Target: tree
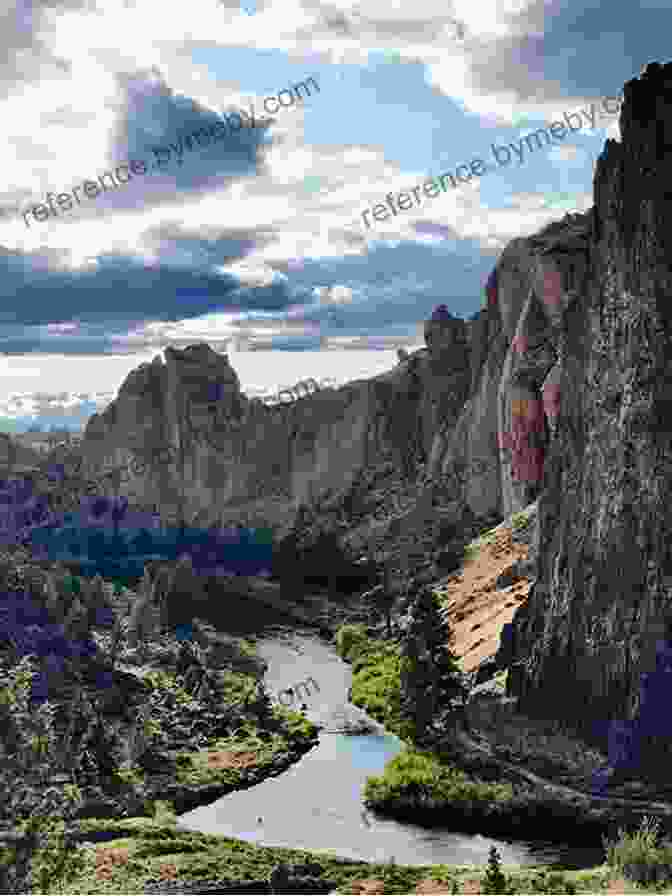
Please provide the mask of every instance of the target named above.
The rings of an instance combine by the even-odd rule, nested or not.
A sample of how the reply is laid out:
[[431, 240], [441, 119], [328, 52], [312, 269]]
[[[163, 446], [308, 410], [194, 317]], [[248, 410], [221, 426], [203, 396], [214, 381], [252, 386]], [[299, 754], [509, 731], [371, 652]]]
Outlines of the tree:
[[[61, 873], [68, 855], [72, 855], [77, 826], [74, 819], [75, 810], [80, 804], [81, 793], [69, 781], [68, 776], [60, 774], [64, 771], [65, 757], [57, 746], [57, 737], [54, 726], [54, 706], [42, 701], [36, 706], [31, 694], [35, 686], [36, 665], [33, 659], [25, 656], [14, 668], [8, 669], [3, 665], [0, 671], [0, 746], [2, 754], [0, 777], [3, 798], [0, 808], [0, 822], [17, 827], [27, 838], [24, 844], [18, 843], [0, 867], [0, 887], [3, 893], [30, 893], [35, 882], [39, 891], [43, 891], [44, 878]], [[31, 862], [39, 846], [47, 846], [38, 869], [38, 880], [32, 881]]]
[[438, 600], [430, 588], [422, 587], [410, 607], [409, 622], [403, 637], [401, 647], [401, 714], [404, 721], [405, 733], [416, 743], [421, 744], [426, 741], [433, 725], [454, 708], [454, 703], [466, 694], [456, 658], [448, 646], [451, 636], [450, 629], [440, 614]]
[[500, 857], [495, 846], [491, 846], [489, 853], [488, 865], [483, 883], [483, 892], [487, 894], [501, 894], [507, 892], [507, 877], [501, 872]]

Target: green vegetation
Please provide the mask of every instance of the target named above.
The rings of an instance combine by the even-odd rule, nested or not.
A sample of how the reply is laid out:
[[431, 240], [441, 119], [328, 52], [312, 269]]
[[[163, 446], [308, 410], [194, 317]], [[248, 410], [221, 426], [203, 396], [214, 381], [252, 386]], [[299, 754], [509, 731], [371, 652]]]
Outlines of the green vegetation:
[[366, 647], [369, 640], [366, 634], [366, 627], [361, 624], [357, 625], [349, 624], [345, 624], [339, 629], [336, 635], [336, 650], [340, 657], [347, 661], [352, 661], [360, 650]]
[[508, 676], [508, 667], [507, 669], [501, 670], [492, 678], [492, 684], [494, 685], [504, 693], [506, 691], [506, 687]]
[[[268, 880], [274, 867], [281, 862], [291, 866], [310, 862], [314, 869], [311, 875], [333, 883], [340, 893], [351, 893], [354, 880], [375, 878], [384, 881], [385, 893], [412, 893], [420, 880], [429, 878], [446, 882], [449, 888], [458, 880], [474, 874], [474, 869], [457, 868], [441, 865], [419, 867], [398, 865], [394, 863], [376, 864], [345, 860], [330, 855], [326, 850], [322, 853], [312, 853], [302, 850], [262, 847], [228, 838], [178, 831], [155, 820], [142, 818], [119, 821], [87, 820], [82, 823], [84, 831], [119, 831], [119, 838], [98, 847], [77, 850], [67, 878], [52, 878], [44, 894], [69, 894], [140, 893], [148, 881], [161, 879], [163, 871], [172, 868], [180, 881], [212, 880], [233, 881]], [[121, 858], [119, 864], [109, 866], [109, 874], [100, 875], [101, 861], [105, 854], [116, 854]]]
[[624, 830], [620, 829], [618, 842], [611, 843], [605, 840], [604, 844], [607, 855], [608, 864], [632, 879], [647, 883], [672, 880], [672, 845], [660, 845], [660, 821], [647, 817], [642, 822], [639, 829], [631, 834]]
[[[287, 764], [314, 744], [318, 729], [298, 713], [272, 706], [260, 680], [261, 665], [253, 643], [225, 637], [194, 620], [202, 649], [207, 650], [207, 670], [196, 655], [185, 666], [182, 646], [156, 622], [147, 626], [142, 638], [143, 657], [128, 640], [128, 611], [147, 598], [151, 578], [146, 574], [141, 595], [130, 591], [125, 599], [115, 598], [113, 585], [98, 576], [91, 581], [36, 564], [26, 550], [0, 553], [0, 591], [5, 609], [0, 632], [0, 752], [2, 756], [0, 822], [11, 830], [28, 835], [28, 840], [0, 849], [0, 890], [9, 894], [43, 890], [56, 878], [63, 882], [81, 863], [82, 851], [74, 849], [82, 810], [105, 802], [113, 813], [157, 813], [162, 820], [175, 819], [171, 808], [156, 803], [169, 782], [186, 788], [214, 782], [229, 790]], [[112, 882], [100, 882], [109, 892]]]
[[291, 739], [298, 736], [310, 738], [315, 731], [315, 726], [298, 713], [279, 709], [277, 718], [281, 720], [281, 712], [285, 713], [288, 729], [285, 734], [261, 732], [249, 723], [241, 725], [230, 737], [217, 739], [208, 743], [207, 749], [196, 752], [179, 753], [176, 762], [176, 781], [186, 786], [197, 786], [216, 783], [238, 784], [244, 780], [244, 769], [251, 763], [257, 771], [272, 768], [277, 755], [287, 753], [291, 747]]
[[451, 711], [454, 700], [465, 695], [456, 661], [448, 646], [450, 631], [441, 616], [438, 598], [430, 589], [421, 589], [410, 609], [408, 625], [400, 645], [390, 641], [368, 639], [364, 626], [344, 625], [337, 632], [336, 643], [339, 656], [352, 663], [353, 671], [351, 701], [400, 737], [420, 745], [435, 722], [441, 723]]
[[137, 766], [122, 766], [115, 769], [113, 773], [116, 778], [121, 782], [128, 785], [143, 785], [145, 782], [145, 775], [142, 769]]
[[436, 726], [449, 717], [457, 701], [464, 700], [467, 694], [455, 656], [448, 646], [452, 631], [442, 615], [438, 597], [430, 588], [421, 588], [409, 610], [409, 623], [402, 638], [401, 648], [400, 679], [402, 734], [415, 744], [421, 746], [426, 744], [436, 732]]
[[53, 874], [67, 873], [68, 859], [76, 826], [73, 822], [76, 808], [80, 805], [81, 791], [65, 779], [58, 782], [56, 777], [62, 768], [56, 745], [53, 708], [48, 703], [35, 708], [30, 700], [33, 683], [37, 676], [36, 663], [29, 657], [23, 657], [12, 669], [0, 667], [0, 683], [2, 698], [0, 709], [0, 730], [3, 736], [3, 751], [0, 784], [3, 796], [0, 814], [3, 822], [12, 824], [16, 831], [28, 835], [33, 842], [25, 848], [0, 848], [0, 886], [5, 893], [22, 893], [35, 881], [39, 887]]
[[510, 784], [493, 784], [471, 779], [461, 771], [450, 765], [443, 763], [431, 752], [406, 749], [387, 764], [383, 775], [368, 778], [364, 791], [365, 802], [373, 809], [390, 812], [425, 807], [434, 811], [461, 802], [476, 803], [509, 801], [513, 794]]
[[507, 893], [510, 887], [506, 877], [501, 871], [500, 858], [496, 847], [492, 846], [490, 850], [488, 864], [483, 884], [483, 892], [487, 894], [502, 894]]
[[[407, 749], [386, 765], [383, 776], [368, 778], [364, 793], [367, 804], [380, 811], [395, 814], [411, 809], [426, 808], [431, 811], [463, 801], [478, 804], [506, 801], [512, 799], [512, 788], [507, 784], [489, 784], [474, 780], [428, 751]], [[409, 658], [401, 656], [401, 649], [394, 643], [367, 639], [361, 628], [344, 625], [337, 634], [338, 652], [353, 663], [351, 701], [405, 740], [413, 741], [418, 731], [411, 709], [421, 700], [410, 687], [405, 700], [409, 703], [408, 716], [403, 715], [402, 665], [407, 664], [406, 680], [412, 679], [413, 669]], [[442, 652], [448, 636], [432, 615], [419, 612], [433, 595], [419, 595], [406, 636], [414, 646], [413, 654], [423, 659], [415, 687], [429, 693], [433, 701], [430, 707], [446, 707], [461, 687], [454, 680], [454, 667], [450, 656]]]
[[[72, 850], [67, 869], [49, 878], [43, 893], [48, 895], [78, 896], [85, 894], [140, 893], [148, 881], [161, 879], [169, 869], [181, 881], [215, 880], [230, 881], [268, 880], [274, 867], [281, 862], [291, 866], [310, 862], [314, 869], [310, 875], [332, 882], [339, 893], [352, 893], [355, 880], [376, 879], [383, 881], [385, 894], [412, 894], [420, 881], [439, 881], [445, 885], [444, 893], [466, 892], [462, 888], [465, 881], [478, 879], [482, 891], [517, 894], [560, 893], [636, 893], [644, 890], [636, 885], [613, 887], [614, 870], [606, 865], [582, 871], [551, 871], [543, 866], [500, 866], [498, 856], [491, 856], [487, 868], [463, 865], [404, 866], [391, 862], [383, 864], [366, 863], [339, 859], [327, 850], [321, 852], [265, 847], [228, 838], [181, 831], [155, 817], [118, 820], [88, 819], [81, 822], [83, 834], [101, 831], [117, 832], [120, 838], [94, 847]], [[105, 855], [116, 855], [119, 863], [104, 865]], [[109, 869], [103, 874], [100, 867]]]
[[518, 531], [527, 527], [530, 520], [530, 515], [528, 512], [523, 511], [512, 514], [511, 520], [514, 531]]
[[[351, 700], [355, 705], [365, 709], [368, 714], [395, 733], [401, 735], [403, 728], [400, 712], [400, 669], [401, 659], [398, 647], [393, 643], [381, 641], [377, 642], [366, 639], [347, 640], [355, 636], [348, 634], [344, 637], [348, 652], [340, 654], [353, 663], [353, 676], [351, 690]], [[337, 646], [342, 630], [337, 634]], [[356, 628], [352, 626], [343, 628]]]

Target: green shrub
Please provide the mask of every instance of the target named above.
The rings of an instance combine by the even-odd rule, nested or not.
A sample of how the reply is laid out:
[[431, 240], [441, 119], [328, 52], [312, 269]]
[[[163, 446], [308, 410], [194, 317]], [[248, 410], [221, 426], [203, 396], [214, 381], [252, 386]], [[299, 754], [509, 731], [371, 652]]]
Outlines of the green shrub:
[[355, 647], [354, 654], [358, 653], [361, 648], [365, 646], [368, 641], [365, 625], [361, 625], [345, 624], [339, 629], [336, 635], [336, 648], [338, 653], [343, 659], [347, 661], [352, 659], [351, 652]]
[[476, 557], [480, 550], [481, 545], [474, 541], [465, 547], [463, 556], [465, 561], [469, 561]]
[[369, 777], [364, 788], [364, 799], [374, 808], [394, 808], [420, 804], [439, 808], [443, 805], [451, 805], [462, 802], [487, 803], [511, 799], [513, 792], [509, 784], [492, 784], [470, 779], [460, 770], [440, 762], [431, 752], [406, 749], [386, 765], [383, 775]]
[[514, 531], [518, 531], [527, 527], [530, 518], [528, 514], [521, 511], [512, 515], [511, 520]]
[[400, 658], [397, 651], [389, 647], [378, 651], [362, 648], [353, 667], [353, 676], [351, 688], [351, 699], [354, 704], [366, 710], [367, 713], [396, 733], [401, 733], [399, 709], [400, 705]]
[[132, 766], [130, 767], [122, 767], [115, 769], [114, 776], [124, 783], [130, 785], [142, 785], [145, 779], [144, 774], [141, 768], [137, 766]]
[[488, 865], [483, 882], [483, 893], [488, 894], [503, 894], [507, 892], [508, 888], [508, 882], [506, 876], [502, 873], [500, 865], [500, 857], [495, 846], [492, 846], [489, 853]]
[[3, 754], [0, 782], [3, 798], [0, 804], [0, 816], [3, 824], [29, 835], [32, 843], [25, 848], [3, 848], [0, 866], [0, 888], [6, 893], [28, 891], [32, 880], [41, 886], [45, 880], [64, 871], [68, 863], [77, 827], [75, 811], [81, 804], [81, 791], [69, 781], [67, 775], [56, 784], [57, 777], [63, 774], [63, 760], [59, 753], [57, 732], [54, 725], [55, 707], [47, 701], [36, 707], [30, 701], [32, 682], [37, 670], [34, 658], [24, 657], [12, 668], [0, 666], [0, 739]]
[[672, 846], [659, 846], [660, 830], [660, 821], [650, 817], [645, 817], [641, 823], [640, 829], [631, 834], [620, 828], [617, 841], [613, 842], [603, 839], [608, 864], [616, 869], [621, 873], [625, 873], [626, 866], [638, 865], [652, 869], [652, 877], [654, 869], [672, 868]]
[[572, 894], [576, 894], [576, 887], [571, 881], [567, 881], [562, 873], [551, 873], [544, 871], [535, 875], [529, 882], [529, 891], [542, 894], [557, 894], [561, 893]]
[[153, 819], [160, 825], [172, 826], [176, 824], [177, 818], [172, 801], [164, 801], [158, 800], [153, 802], [152, 811]]

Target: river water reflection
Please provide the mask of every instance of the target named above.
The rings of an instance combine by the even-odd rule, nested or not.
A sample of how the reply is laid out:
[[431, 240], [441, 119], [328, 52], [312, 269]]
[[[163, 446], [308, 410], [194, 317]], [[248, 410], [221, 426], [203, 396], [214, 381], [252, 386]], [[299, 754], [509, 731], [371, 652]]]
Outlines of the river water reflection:
[[[382, 774], [385, 764], [402, 750], [402, 743], [346, 700], [352, 672], [333, 649], [308, 632], [285, 632], [273, 625], [259, 633], [256, 647], [268, 666], [265, 678], [270, 691], [276, 693], [311, 675], [321, 690], [303, 698], [308, 706], [307, 717], [324, 726], [318, 745], [288, 770], [249, 789], [228, 795], [207, 806], [182, 814], [178, 826], [190, 830], [233, 837], [268, 846], [301, 848], [316, 851], [330, 851], [345, 858], [382, 862], [392, 859], [401, 864], [487, 864], [489, 848], [495, 844], [504, 864], [530, 865], [545, 862], [561, 862], [567, 867], [590, 867], [604, 861], [600, 847], [581, 848], [538, 842], [505, 841], [479, 835], [465, 834], [384, 819], [364, 810], [362, 792], [367, 776]], [[375, 725], [374, 734], [348, 736], [338, 732], [344, 721], [363, 717]], [[250, 635], [250, 631], [230, 631], [232, 635]]]

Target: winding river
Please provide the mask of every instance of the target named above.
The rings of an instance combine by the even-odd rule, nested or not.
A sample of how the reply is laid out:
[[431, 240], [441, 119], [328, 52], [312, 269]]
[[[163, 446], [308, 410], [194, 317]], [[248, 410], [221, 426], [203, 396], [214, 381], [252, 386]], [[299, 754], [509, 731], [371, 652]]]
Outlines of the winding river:
[[[351, 680], [351, 668], [339, 658], [335, 650], [307, 630], [291, 630], [272, 622], [252, 633], [249, 628], [227, 629], [232, 635], [256, 636], [258, 652], [268, 665], [265, 677], [269, 690], [275, 694], [312, 675], [321, 689], [305, 699], [309, 719], [324, 726], [318, 745], [288, 770], [251, 788], [224, 796], [210, 805], [183, 814], [178, 821], [182, 829], [232, 837], [268, 846], [327, 851], [345, 858], [376, 862], [395, 861], [401, 864], [487, 864], [489, 848], [495, 844], [504, 864], [527, 865], [558, 862], [573, 868], [591, 867], [604, 860], [599, 847], [578, 848], [537, 841], [504, 841], [482, 836], [422, 827], [378, 817], [363, 808], [362, 792], [367, 776], [382, 773], [386, 762], [401, 752], [402, 742], [346, 700]], [[339, 733], [345, 719], [365, 718], [375, 726], [376, 734], [349, 736]]]

